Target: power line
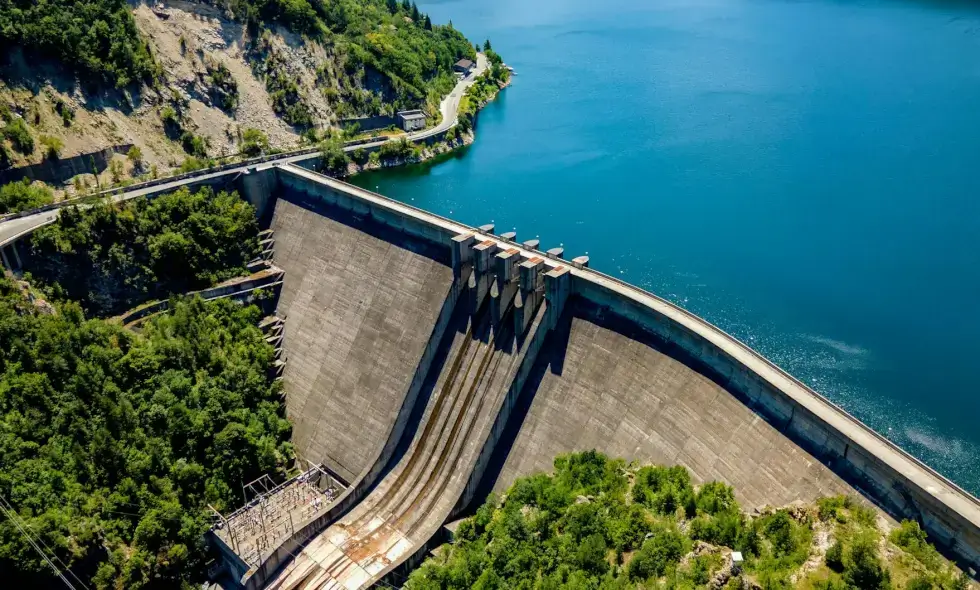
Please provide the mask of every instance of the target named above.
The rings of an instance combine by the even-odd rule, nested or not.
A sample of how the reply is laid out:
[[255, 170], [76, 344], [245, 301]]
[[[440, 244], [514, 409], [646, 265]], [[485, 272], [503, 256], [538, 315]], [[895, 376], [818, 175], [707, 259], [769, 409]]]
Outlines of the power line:
[[[85, 590], [89, 590], [88, 586], [75, 574], [71, 570], [67, 564], [57, 556], [57, 553], [48, 546], [40, 535], [37, 534], [31, 527], [29, 523], [21, 519], [21, 521], [26, 529], [36, 535], [36, 540], [41, 543], [44, 547], [54, 558], [78, 583], [82, 585]], [[11, 503], [1, 496], [0, 497], [12, 513], [16, 515], [16, 511]]]
[[[22, 533], [29, 543], [41, 556], [68, 588], [72, 590], [76, 590], [69, 580], [65, 577], [53, 562], [49, 558], [45, 552], [39, 547], [30, 534], [21, 524], [15, 514], [12, 514], [13, 508], [1, 494], [0, 499], [2, 502], [0, 505], [0, 510], [18, 529]], [[6, 506], [10, 506], [11, 510], [9, 512]]]

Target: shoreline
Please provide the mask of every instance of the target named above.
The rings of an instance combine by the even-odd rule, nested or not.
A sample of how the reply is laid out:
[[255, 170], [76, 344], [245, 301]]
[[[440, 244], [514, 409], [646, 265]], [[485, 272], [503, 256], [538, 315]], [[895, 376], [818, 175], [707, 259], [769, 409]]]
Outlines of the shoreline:
[[502, 84], [498, 84], [498, 89], [488, 98], [477, 103], [473, 127], [469, 132], [458, 132], [459, 126], [455, 126], [446, 132], [456, 131], [455, 139], [448, 141], [444, 140], [429, 144], [423, 143], [415, 145], [420, 148], [418, 155], [395, 158], [373, 162], [369, 161], [363, 164], [359, 164], [353, 161], [349, 162], [346, 178], [351, 178], [362, 173], [409, 165], [420, 164], [451, 153], [474, 143], [476, 132], [476, 121], [480, 112], [498, 97], [502, 91], [511, 85], [514, 78], [510, 77]]

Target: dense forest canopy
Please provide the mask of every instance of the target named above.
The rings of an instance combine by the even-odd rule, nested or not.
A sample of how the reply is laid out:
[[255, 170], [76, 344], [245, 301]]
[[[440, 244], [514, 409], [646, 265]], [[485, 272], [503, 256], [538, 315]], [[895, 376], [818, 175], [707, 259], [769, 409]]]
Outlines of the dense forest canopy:
[[37, 230], [30, 238], [30, 265], [33, 279], [46, 288], [55, 299], [71, 299], [79, 302], [87, 312], [100, 316], [125, 310], [145, 301], [201, 288], [244, 273], [246, 263], [259, 254], [258, 225], [253, 207], [238, 197], [237, 193], [215, 193], [206, 187], [193, 194], [186, 188], [152, 199], [136, 199], [123, 204], [101, 203], [88, 208], [65, 207], [55, 223]]
[[[915, 522], [906, 522], [885, 537], [873, 509], [844, 496], [821, 499], [815, 506], [794, 505], [749, 516], [741, 512], [732, 487], [714, 481], [696, 488], [684, 467], [634, 466], [592, 451], [557, 457], [554, 475], [539, 474], [517, 480], [501, 499], [492, 497], [457, 528], [454, 544], [413, 572], [405, 586], [406, 590], [495, 589], [632, 590], [642, 588], [804, 588], [816, 590], [881, 590], [899, 588], [965, 590], [969, 579], [940, 557]], [[745, 559], [741, 573], [732, 571], [730, 550], [741, 551]]]
[[[86, 320], [77, 303], [63, 304], [56, 315], [40, 314], [12, 281], [0, 278], [0, 502], [9, 503], [21, 524], [91, 589], [181, 588], [203, 579], [203, 535], [210, 522], [208, 503], [224, 511], [241, 504], [241, 483], [265, 473], [281, 473], [292, 457], [289, 422], [283, 418], [280, 385], [267, 377], [274, 352], [256, 326], [260, 313], [256, 307], [243, 307], [228, 301], [204, 302], [198, 299], [176, 301], [171, 312], [151, 320], [140, 335], [103, 320]], [[10, 519], [0, 519], [0, 580], [9, 588], [55, 588], [61, 584]]]
[[158, 75], [158, 68], [146, 44], [140, 36], [126, 0], [0, 0], [0, 46], [5, 54], [10, 46], [20, 46], [32, 54], [56, 59], [75, 72], [93, 76], [120, 87], [146, 80]]

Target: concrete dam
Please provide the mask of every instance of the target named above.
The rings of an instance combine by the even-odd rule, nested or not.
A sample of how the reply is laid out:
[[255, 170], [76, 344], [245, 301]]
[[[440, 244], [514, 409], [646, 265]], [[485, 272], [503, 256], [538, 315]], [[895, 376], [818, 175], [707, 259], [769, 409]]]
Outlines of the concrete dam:
[[861, 494], [895, 517], [918, 519], [937, 543], [965, 563], [980, 563], [980, 502], [722, 331], [664, 300], [588, 268], [587, 258], [566, 260], [558, 249], [543, 253], [536, 241], [520, 243], [514, 234], [495, 235], [492, 227], [471, 228], [287, 163], [255, 172], [242, 188], [275, 235], [274, 263], [286, 272], [277, 314], [284, 319], [286, 405], [299, 455], [346, 478], [350, 485], [331, 505], [303, 523], [294, 523], [288, 540], [263, 552], [259, 560], [233, 568], [243, 588], [367, 588], [424, 556], [443, 526], [492, 489], [504, 489], [519, 476], [550, 469], [555, 454], [592, 448], [629, 459], [688, 467], [697, 481], [716, 479], [731, 483], [744, 506], [778, 505], [840, 493]]
[[259, 543], [228, 527], [216, 529], [210, 539], [222, 555], [224, 570], [238, 587], [252, 589], [357, 589], [382, 584], [416, 563], [442, 538], [444, 527], [492, 491], [505, 489], [518, 477], [551, 468], [555, 454], [592, 448], [630, 460], [688, 467], [696, 481], [721, 480], [733, 485], [743, 506], [779, 505], [841, 493], [862, 495], [893, 517], [918, 520], [937, 545], [964, 565], [980, 569], [980, 501], [718, 328], [667, 301], [589, 268], [587, 257], [566, 259], [560, 249], [544, 251], [536, 240], [521, 243], [513, 233], [497, 235], [492, 226], [470, 227], [327, 177], [293, 163], [259, 165], [244, 174], [212, 175], [196, 182], [234, 186], [255, 206], [267, 232], [272, 262], [283, 274], [276, 309], [276, 342], [281, 342], [287, 413], [294, 426], [293, 440], [302, 464], [318, 466], [268, 492], [288, 496], [297, 506], [317, 495], [310, 478], [315, 471], [330, 472], [330, 501], [279, 515], [274, 534], [262, 523]]

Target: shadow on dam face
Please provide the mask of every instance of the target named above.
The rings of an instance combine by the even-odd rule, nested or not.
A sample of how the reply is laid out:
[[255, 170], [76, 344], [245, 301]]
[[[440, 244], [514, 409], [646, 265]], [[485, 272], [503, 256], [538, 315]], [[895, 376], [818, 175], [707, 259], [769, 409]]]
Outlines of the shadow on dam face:
[[487, 467], [476, 497], [481, 498], [494, 491], [502, 492], [519, 477], [541, 471], [550, 472], [555, 455], [594, 448], [615, 457], [667, 465], [680, 464], [688, 468], [696, 481], [722, 480], [734, 486], [739, 500], [745, 507], [786, 504], [796, 500], [809, 501], [822, 496], [856, 492], [854, 488], [750, 407], [750, 401], [726, 386], [725, 380], [674, 344], [662, 340], [616, 314], [573, 295], [553, 331], [548, 336]]
[[268, 226], [274, 230], [276, 264], [286, 272], [277, 312], [287, 320], [284, 345], [287, 362], [285, 372], [287, 413], [294, 424], [293, 442], [302, 458], [323, 463], [350, 481], [369, 465], [397, 416], [453, 280], [448, 250], [301, 195], [280, 189]]

